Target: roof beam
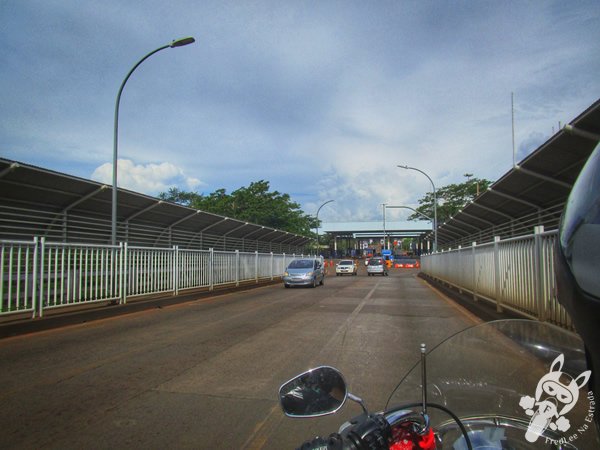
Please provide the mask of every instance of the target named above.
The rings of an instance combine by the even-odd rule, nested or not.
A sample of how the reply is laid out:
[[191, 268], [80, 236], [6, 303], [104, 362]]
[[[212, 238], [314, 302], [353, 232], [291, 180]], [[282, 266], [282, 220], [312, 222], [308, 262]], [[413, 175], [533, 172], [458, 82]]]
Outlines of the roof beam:
[[101, 187], [80, 198], [74, 202], [64, 208], [62, 212], [65, 213], [79, 204], [80, 204], [92, 197], [96, 195], [100, 192], [108, 188], [108, 186], [106, 185], [102, 185]]
[[137, 212], [125, 219], [125, 222], [128, 222], [142, 214], [165, 202], [163, 200], [159, 200], [159, 201], [154, 203], [147, 207]]
[[[452, 225], [447, 222], [445, 222], [439, 227], [438, 228], [438, 232], [443, 227], [449, 227], [453, 229], [457, 230], [460, 232], [464, 232], [465, 230], [463, 229]], [[461, 234], [461, 237], [468, 236], [469, 234], [468, 230], [467, 233], [468, 234]]]
[[438, 238], [440, 234], [447, 233], [455, 236], [460, 238], [464, 238], [465, 236], [466, 235], [459, 234], [449, 230], [442, 227], [439, 227], [438, 230]]
[[176, 221], [170, 224], [167, 228], [167, 229], [179, 224], [185, 221], [190, 219], [191, 218], [202, 212], [200, 210], [196, 210], [195, 212]]
[[455, 217], [451, 217], [450, 220], [453, 221], [463, 224], [470, 227], [471, 228], [480, 231], [483, 229], [478, 227], [477, 227], [468, 223], [458, 219]]
[[[230, 220], [226, 217], [221, 220], [209, 225], [206, 227], [194, 233], [194, 234], [188, 242], [188, 245], [191, 245], [193, 243], [197, 236], [202, 235], [202, 233], [206, 230], [219, 224], [227, 220]], [[201, 213], [203, 211], [197, 210], [197, 213]], [[190, 216], [187, 218], [192, 217], [194, 216]]]
[[260, 226], [262, 227], [249, 233], [243, 236], [242, 235], [242, 239], [247, 239], [249, 235], [250, 236], [265, 229], [265, 227], [264, 226]]
[[480, 203], [475, 202], [471, 202], [470, 205], [476, 206], [482, 209], [492, 212], [509, 219], [513, 220], [516, 218], [505, 213], [501, 212], [496, 209], [491, 208], [480, 204]]
[[575, 127], [570, 124], [566, 124], [563, 128], [567, 133], [595, 141], [600, 141], [600, 135], [578, 128]]
[[12, 162], [7, 168], [1, 172], [0, 173], [0, 178], [3, 178], [4, 176], [20, 167], [19, 163], [15, 162]]
[[[268, 236], [274, 233], [282, 232], [279, 230], [272, 230], [272, 231], [263, 236], [262, 237], [263, 240]], [[273, 241], [268, 241], [271, 242], [275, 242]]]
[[201, 234], [202, 233], [209, 229], [214, 227], [230, 219], [226, 217], [218, 221], [205, 227], [198, 231], [197, 231], [195, 235]]
[[[80, 198], [63, 209], [60, 213], [56, 213], [54, 218], [52, 220], [49, 225], [45, 227], [47, 233], [54, 225], [56, 223], [67, 214], [69, 210], [81, 203], [94, 196], [103, 190], [108, 188], [107, 184], [102, 186], [95, 190]], [[15, 163], [8, 169], [11, 169], [15, 164], [17, 168], [20, 166], [16, 163]], [[6, 173], [6, 169], [1, 175], [0, 173], [0, 178]]]
[[543, 209], [540, 206], [525, 200], [519, 198], [514, 196], [494, 189], [490, 187], [487, 191], [497, 195], [511, 200], [531, 207], [539, 210]]
[[172, 230], [173, 227], [193, 217], [202, 212], [203, 211], [197, 210], [194, 213], [184, 217], [168, 225], [167, 227], [163, 228], [156, 238], [154, 242], [156, 244], [167, 230]]
[[[290, 239], [286, 239], [280, 242], [281, 245], [286, 244], [287, 244], [289, 240], [290, 241], [295, 239], [295, 235], [292, 235]], [[286, 234], [289, 234], [287, 231]]]
[[232, 229], [224, 234], [223, 236], [228, 236], [229, 234], [234, 232], [249, 225], [248, 223], [245, 223], [241, 225]]
[[292, 239], [292, 241], [287, 245], [292, 245], [293, 242], [293, 245], [298, 245], [299, 242], [304, 242], [304, 238], [305, 239], [303, 236], [295, 235], [294, 239]]
[[492, 222], [487, 220], [479, 217], [475, 215], [470, 214], [463, 211], [460, 211], [460, 213], [458, 213], [474, 219], [478, 220], [487, 224], [493, 227], [497, 225]]
[[515, 169], [523, 173], [543, 180], [563, 187], [569, 190], [572, 188], [572, 184], [564, 182], [540, 173], [527, 169], [526, 169], [519, 165], [515, 165]]
[[[449, 234], [447, 235], [442, 232], [443, 233], [438, 234], [438, 241], [440, 241], [444, 243], [452, 243], [456, 241], [456, 239]], [[432, 237], [431, 239], [428, 240], [432, 240]]]

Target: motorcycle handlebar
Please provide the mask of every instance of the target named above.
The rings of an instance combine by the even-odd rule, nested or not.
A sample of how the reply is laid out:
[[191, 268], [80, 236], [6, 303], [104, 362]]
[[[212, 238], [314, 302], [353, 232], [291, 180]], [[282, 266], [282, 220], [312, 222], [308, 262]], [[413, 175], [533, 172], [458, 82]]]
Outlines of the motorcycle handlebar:
[[299, 450], [388, 450], [388, 443], [391, 436], [391, 428], [389, 423], [381, 413], [376, 415], [360, 416], [350, 421], [351, 425], [340, 433], [333, 433], [326, 439], [322, 437], [317, 437], [302, 444]]
[[[417, 439], [427, 439], [429, 432], [431, 440], [433, 435], [429, 425], [427, 416], [406, 408], [417, 406], [420, 404], [405, 405], [400, 409], [391, 410], [377, 414], [362, 415], [354, 418], [338, 433], [331, 434], [327, 439], [319, 437], [304, 443], [298, 450], [388, 450], [388, 444], [392, 437], [392, 429], [397, 425], [404, 423], [410, 426], [411, 431], [410, 435]], [[461, 421], [450, 411], [441, 405], [429, 403], [428, 406], [444, 411], [453, 417], [464, 435], [468, 450], [472, 450], [472, 446], [467, 432]]]

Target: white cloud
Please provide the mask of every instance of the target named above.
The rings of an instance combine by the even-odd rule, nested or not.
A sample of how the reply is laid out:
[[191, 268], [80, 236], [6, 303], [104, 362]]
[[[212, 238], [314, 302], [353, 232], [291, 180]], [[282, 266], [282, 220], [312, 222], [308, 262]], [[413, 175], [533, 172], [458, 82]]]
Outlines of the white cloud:
[[548, 136], [542, 133], [538, 132], [533, 132], [526, 138], [522, 140], [518, 147], [516, 157], [516, 163], [522, 160], [535, 150], [548, 139]]
[[[462, 181], [465, 172], [494, 181], [512, 166], [510, 92], [515, 92], [515, 136], [518, 149], [531, 152], [556, 125], [571, 120], [597, 99], [600, 40], [598, 0], [569, 4], [555, 0], [540, 5], [521, 2], [346, 2], [341, 10], [337, 2], [314, 2], [309, 9], [301, 3], [264, 1], [240, 2], [173, 0], [175, 7], [166, 8], [159, 0], [106, 0], [102, 11], [69, 0], [48, 8], [44, 2], [16, 2], [6, 10], [0, 56], [7, 70], [0, 71], [0, 134], [4, 156], [83, 177], [94, 171], [94, 178], [111, 184], [111, 164], [105, 164], [112, 150], [114, 101], [117, 88], [130, 66], [147, 51], [186, 33], [197, 37], [194, 45], [163, 52], [143, 63], [128, 83], [121, 104], [119, 185], [153, 195], [174, 186], [191, 191], [201, 185], [206, 193], [222, 187], [230, 191], [260, 179], [270, 181], [273, 188], [288, 194], [312, 215], [324, 200], [336, 199], [320, 212], [320, 218], [331, 220], [378, 220], [382, 202], [412, 206], [432, 188], [425, 176], [396, 168], [396, 163], [418, 167], [430, 175], [438, 187]], [[117, 47], [106, 46], [106, 37], [120, 43]], [[128, 26], [135, 16], [137, 27]]]
[[[166, 162], [158, 164], [136, 164], [132, 161], [127, 159], [118, 159], [118, 168], [117, 185], [127, 189], [151, 195], [156, 195], [161, 192], [166, 192], [171, 187], [176, 187], [186, 190], [194, 190], [198, 187], [203, 184], [199, 179], [187, 176], [182, 169], [170, 163]], [[94, 170], [91, 177], [94, 180], [104, 183], [112, 184], [112, 163], [105, 163]]]

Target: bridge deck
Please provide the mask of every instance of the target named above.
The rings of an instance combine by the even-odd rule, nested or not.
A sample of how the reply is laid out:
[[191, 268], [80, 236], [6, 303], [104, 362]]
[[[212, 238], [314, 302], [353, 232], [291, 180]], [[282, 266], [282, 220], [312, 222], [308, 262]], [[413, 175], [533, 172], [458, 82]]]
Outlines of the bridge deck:
[[359, 413], [358, 406], [349, 402], [338, 415], [312, 420], [295, 420], [283, 417], [277, 402], [277, 389], [282, 382], [312, 366], [326, 364], [341, 368], [353, 393], [362, 396], [371, 409], [381, 408], [403, 373], [418, 359], [421, 341], [431, 346], [479, 320], [431, 288], [411, 270], [393, 269], [388, 277], [367, 277], [363, 266], [358, 276], [336, 277], [329, 274], [323, 287], [312, 289], [285, 289], [279, 284], [82, 324], [0, 340], [0, 396], [2, 400], [0, 448], [293, 448], [309, 437], [334, 431], [343, 421]]

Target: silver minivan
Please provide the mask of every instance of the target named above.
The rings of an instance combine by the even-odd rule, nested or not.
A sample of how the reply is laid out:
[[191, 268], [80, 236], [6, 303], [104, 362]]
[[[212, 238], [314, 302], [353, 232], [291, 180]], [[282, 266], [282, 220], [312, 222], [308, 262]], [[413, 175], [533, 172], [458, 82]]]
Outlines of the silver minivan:
[[322, 262], [316, 259], [294, 259], [288, 266], [283, 276], [283, 280], [285, 288], [289, 288], [291, 286], [300, 285], [316, 287], [318, 285], [324, 285], [324, 270]]
[[385, 260], [381, 257], [372, 257], [368, 262], [367, 269], [368, 277], [376, 274], [380, 274], [384, 276], [388, 276], [388, 269]]

